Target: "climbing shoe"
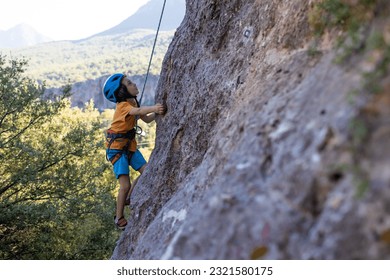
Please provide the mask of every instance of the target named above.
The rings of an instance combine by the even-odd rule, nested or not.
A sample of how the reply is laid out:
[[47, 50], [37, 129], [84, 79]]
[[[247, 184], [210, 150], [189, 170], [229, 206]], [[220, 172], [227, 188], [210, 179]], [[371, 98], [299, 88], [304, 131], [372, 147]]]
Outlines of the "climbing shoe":
[[123, 230], [124, 230], [127, 224], [127, 221], [123, 216], [117, 219], [115, 215], [114, 220], [115, 224], [118, 229]]

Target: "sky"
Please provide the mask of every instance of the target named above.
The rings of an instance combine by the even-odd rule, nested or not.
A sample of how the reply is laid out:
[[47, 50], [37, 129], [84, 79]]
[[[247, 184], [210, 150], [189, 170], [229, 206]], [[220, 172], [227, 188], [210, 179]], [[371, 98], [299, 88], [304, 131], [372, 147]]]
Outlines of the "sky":
[[28, 24], [38, 32], [54, 40], [75, 40], [85, 38], [108, 29], [118, 24], [129, 17], [150, 0], [46, 0], [6, 0], [1, 2], [0, 30], [5, 31], [19, 24], [24, 23]]

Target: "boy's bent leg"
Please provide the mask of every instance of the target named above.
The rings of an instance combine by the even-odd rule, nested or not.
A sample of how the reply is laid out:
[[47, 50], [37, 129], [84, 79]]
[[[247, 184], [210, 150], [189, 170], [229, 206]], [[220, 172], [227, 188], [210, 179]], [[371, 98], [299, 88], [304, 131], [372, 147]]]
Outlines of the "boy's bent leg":
[[128, 194], [130, 190], [130, 180], [129, 175], [120, 175], [119, 178], [120, 189], [119, 190], [117, 200], [116, 211], [116, 215], [117, 219], [118, 219], [124, 216], [124, 211], [125, 201]]
[[[140, 176], [138, 176], [133, 182], [131, 185], [130, 190], [128, 197], [130, 199], [132, 193], [137, 183]], [[144, 164], [139, 170], [136, 170], [141, 174], [143, 173], [147, 165], [148, 164]]]
[[[147, 163], [143, 156], [141, 152], [137, 149], [132, 156], [129, 164], [133, 169], [137, 171], [141, 174], [143, 173], [147, 165]], [[128, 198], [129, 199], [138, 181], [139, 177], [139, 175], [134, 181], [130, 190]]]
[[[142, 167], [137, 170], [141, 175], [144, 171], [147, 165], [147, 163], [145, 163]], [[137, 178], [138, 180], [138, 177]]]

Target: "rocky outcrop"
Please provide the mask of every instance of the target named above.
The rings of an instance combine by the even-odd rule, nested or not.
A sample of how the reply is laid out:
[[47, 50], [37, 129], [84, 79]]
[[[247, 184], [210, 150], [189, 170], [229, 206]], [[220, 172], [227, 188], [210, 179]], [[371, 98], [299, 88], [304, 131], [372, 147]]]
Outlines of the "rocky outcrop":
[[[313, 37], [308, 20], [310, 1], [241, 0], [227, 1], [196, 0], [187, 2], [186, 17], [177, 31], [164, 60], [157, 92], [156, 101], [167, 103], [168, 113], [158, 119], [156, 145], [147, 168], [139, 181], [132, 198], [132, 210], [128, 226], [121, 236], [113, 254], [114, 259], [390, 259], [390, 150], [388, 146], [390, 135], [390, 79], [380, 78], [381, 90], [374, 95], [363, 85], [362, 69], [373, 68], [368, 52], [358, 53], [342, 64], [333, 63], [337, 54], [333, 47], [335, 32], [319, 38]], [[389, 24], [389, 19], [377, 18], [369, 24], [381, 33]], [[313, 43], [317, 43], [317, 52], [312, 51]], [[386, 2], [381, 8], [388, 9]]]
[[[93, 100], [95, 106], [98, 110], [102, 111], [105, 109], [111, 109], [115, 108], [115, 103], [110, 102], [103, 96], [102, 91], [103, 86], [105, 82], [109, 75], [106, 75], [93, 80], [89, 80], [81, 82], [74, 83], [71, 90], [72, 94], [70, 98], [72, 107], [76, 107], [83, 108], [87, 102]], [[142, 99], [142, 105], [150, 105], [154, 103], [154, 98], [159, 78], [159, 76], [155, 75], [149, 74], [144, 93]], [[136, 75], [130, 77], [137, 85], [141, 93], [143, 88], [145, 79], [145, 75]], [[62, 93], [62, 88], [51, 88], [46, 91], [46, 95], [58, 95]]]

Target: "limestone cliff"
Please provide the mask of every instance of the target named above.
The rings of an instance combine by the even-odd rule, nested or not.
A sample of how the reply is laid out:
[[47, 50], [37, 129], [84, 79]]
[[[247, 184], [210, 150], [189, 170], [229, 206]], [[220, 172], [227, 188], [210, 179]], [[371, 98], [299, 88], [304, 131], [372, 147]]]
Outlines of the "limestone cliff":
[[[334, 26], [317, 36], [313, 35], [318, 1], [238, 0], [227, 1], [196, 0], [187, 2], [186, 16], [177, 31], [165, 57], [157, 90], [156, 101], [166, 103], [168, 114], [157, 119], [157, 140], [149, 164], [132, 196], [132, 213], [127, 227], [121, 236], [113, 254], [114, 259], [390, 259], [390, 79], [388, 75], [390, 55], [389, 1], [366, 1], [371, 3], [358, 34], [358, 39], [351, 41], [357, 44], [339, 64], [334, 61], [344, 51], [334, 47], [341, 30]], [[380, 34], [381, 48], [368, 48], [372, 34]], [[365, 1], [341, 1], [353, 6]]]

